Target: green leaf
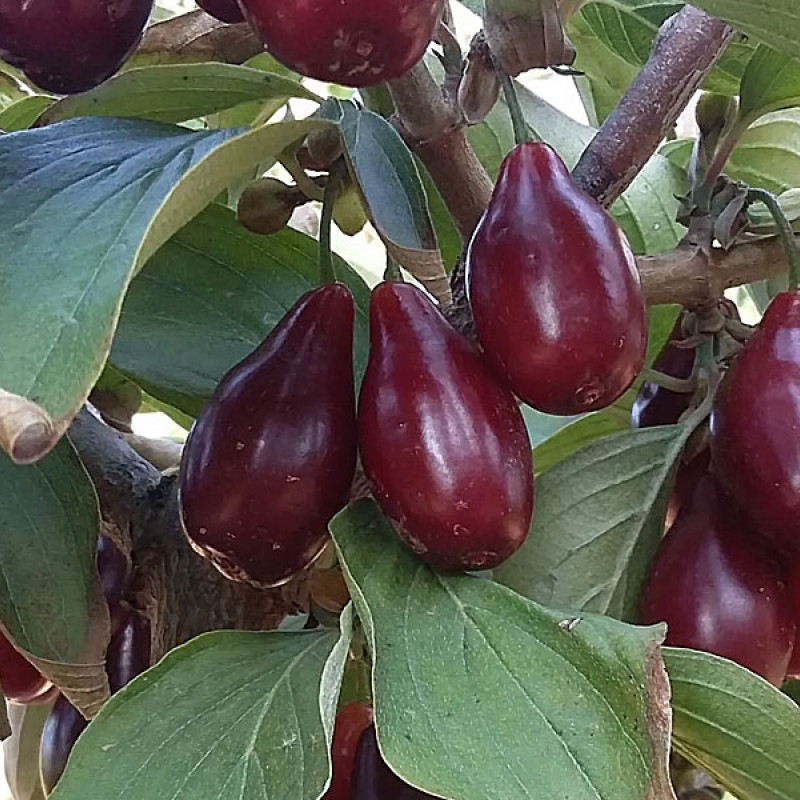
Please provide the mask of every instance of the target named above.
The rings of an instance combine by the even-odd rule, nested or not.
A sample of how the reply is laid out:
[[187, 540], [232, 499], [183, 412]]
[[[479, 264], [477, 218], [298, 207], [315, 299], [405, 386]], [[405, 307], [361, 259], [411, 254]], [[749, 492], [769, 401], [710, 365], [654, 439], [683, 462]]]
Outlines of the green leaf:
[[0, 452], [0, 621], [17, 644], [39, 658], [65, 663], [78, 661], [86, 643], [92, 606], [95, 575], [94, 558], [100, 523], [98, 506], [93, 484], [69, 442], [64, 439], [50, 454], [35, 465], [24, 467], [15, 465]]
[[[152, 396], [190, 416], [196, 416], [226, 371], [252, 351], [263, 339], [300, 295], [319, 284], [317, 242], [304, 234], [288, 229], [267, 238], [249, 233], [238, 224], [232, 211], [214, 204], [186, 226], [155, 254], [131, 285], [123, 309], [111, 355], [112, 364], [134, 380]], [[359, 380], [366, 365], [368, 342], [367, 324], [369, 297], [368, 286], [339, 258], [335, 259], [336, 276], [350, 287], [356, 299], [355, 367]]]
[[679, 425], [630, 431], [597, 439], [542, 474], [537, 480], [537, 503], [530, 535], [518, 552], [493, 572], [495, 579], [527, 597], [542, 603], [575, 611], [590, 611], [628, 619], [634, 618], [641, 582], [663, 531], [664, 498], [674, 466], [691, 430]]
[[355, 503], [332, 521], [332, 532], [373, 658], [373, 688], [379, 742], [385, 759], [404, 780], [437, 796], [473, 800], [551, 800], [557, 796], [574, 800], [640, 800], [647, 796], [667, 796], [665, 731], [648, 727], [648, 711], [668, 714], [663, 684], [652, 677], [658, 670], [654, 649], [661, 636], [660, 628], [636, 628], [594, 615], [568, 625], [563, 616], [541, 607], [488, 580], [470, 576], [444, 575], [431, 570], [400, 544], [372, 500]]
[[2, 445], [20, 460], [35, 460], [57, 441], [79, 408], [104, 365], [125, 291], [132, 276], [163, 243], [241, 174], [326, 122], [312, 120], [268, 125], [239, 136], [240, 131], [193, 132], [152, 122], [89, 117], [0, 137], [0, 331], [0, 384], [33, 420], [6, 432]]
[[0, 111], [0, 130], [10, 133], [26, 129], [32, 125], [39, 117], [41, 113], [53, 103], [53, 98], [42, 95], [31, 95], [19, 100]]
[[760, 45], [748, 65], [741, 80], [739, 116], [744, 120], [753, 121], [763, 114], [799, 105], [800, 101], [800, 62], [764, 45]]
[[42, 123], [51, 123], [70, 118], [93, 115], [136, 118], [175, 123], [200, 117], [256, 100], [279, 99], [282, 103], [293, 97], [319, 101], [319, 97], [292, 79], [243, 66], [211, 62], [207, 63], [148, 66], [126, 70], [88, 92], [67, 97], [59, 101], [43, 114]]
[[164, 660], [113, 696], [81, 737], [72, 754], [66, 771], [52, 796], [52, 800], [86, 800], [89, 796], [111, 800], [153, 800], [154, 796], [179, 800], [274, 800], [278, 798], [318, 800], [329, 780], [329, 748], [338, 693], [351, 636], [349, 611], [342, 615], [342, 633], [327, 629], [297, 633], [224, 631], [206, 634], [169, 653]]
[[676, 748], [694, 763], [701, 767], [742, 800], [795, 800], [800, 794], [800, 710], [791, 699], [757, 675], [725, 659], [709, 654], [674, 648], [665, 648], [663, 652], [672, 687], [672, 701], [674, 712], [674, 741]]
[[26, 705], [12, 704], [7, 706], [12, 732], [11, 737], [3, 742], [3, 757], [5, 777], [14, 800], [46, 800], [40, 777], [40, 743], [44, 724], [53, 704], [41, 705], [34, 704]]
[[693, 5], [710, 13], [726, 21], [739, 30], [791, 56], [800, 57], [800, 7], [795, 0], [726, 0], [693, 0]]

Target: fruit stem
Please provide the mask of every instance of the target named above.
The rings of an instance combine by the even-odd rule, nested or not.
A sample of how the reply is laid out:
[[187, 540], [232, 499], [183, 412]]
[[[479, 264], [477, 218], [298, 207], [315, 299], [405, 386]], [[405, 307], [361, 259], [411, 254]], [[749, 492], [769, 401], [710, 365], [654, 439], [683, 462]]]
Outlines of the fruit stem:
[[505, 101], [509, 111], [516, 144], [520, 144], [530, 141], [530, 131], [522, 110], [519, 98], [513, 78], [502, 68], [497, 59], [493, 56], [493, 63], [501, 85]]
[[652, 368], [643, 368], [641, 376], [645, 382], [655, 384], [672, 392], [679, 393], [692, 393], [696, 391], [697, 385], [696, 380], [692, 379], [683, 379], [668, 375]]
[[402, 273], [399, 265], [389, 252], [387, 250], [386, 259], [386, 266], [383, 277], [384, 281], [403, 281]]
[[748, 201], [753, 202], [760, 202], [764, 204], [772, 215], [778, 230], [778, 234], [784, 247], [789, 265], [789, 279], [790, 289], [797, 289], [800, 285], [800, 254], [792, 227], [781, 206], [776, 196], [767, 190], [759, 188], [751, 188], [748, 192]]
[[320, 225], [319, 244], [320, 284], [330, 284], [336, 282], [331, 243], [331, 236], [334, 205], [342, 185], [343, 169], [346, 169], [343, 161], [339, 160], [331, 168], [324, 192]]

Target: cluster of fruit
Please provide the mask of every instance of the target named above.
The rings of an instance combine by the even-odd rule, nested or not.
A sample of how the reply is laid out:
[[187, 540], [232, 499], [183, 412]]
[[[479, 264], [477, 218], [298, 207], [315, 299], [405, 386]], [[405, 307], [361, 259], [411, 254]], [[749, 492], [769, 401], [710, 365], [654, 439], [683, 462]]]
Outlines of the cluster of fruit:
[[407, 784], [394, 774], [382, 758], [377, 741], [371, 704], [363, 702], [352, 702], [343, 706], [337, 715], [331, 753], [333, 768], [331, 785], [321, 800], [372, 800], [376, 798], [391, 798], [395, 800], [425, 800], [431, 796]]
[[[49, 703], [58, 695], [45, 723], [42, 735], [40, 754], [42, 784], [47, 794], [51, 793], [64, 770], [70, 753], [78, 738], [89, 723], [83, 716], [51, 683], [0, 634], [0, 682], [5, 699], [18, 704]], [[122, 600], [130, 569], [126, 559], [108, 538], [100, 536], [97, 548], [97, 568], [111, 618], [111, 637], [106, 656], [106, 669], [112, 694], [116, 692], [150, 666], [150, 628], [148, 620]]]
[[486, 215], [477, 229], [468, 254], [469, 290], [482, 352], [455, 330], [426, 296], [411, 284], [387, 281], [373, 290], [370, 307], [370, 354], [356, 413], [352, 363], [354, 306], [349, 290], [340, 284], [323, 286], [303, 296], [258, 348], [224, 377], [196, 422], [186, 445], [181, 473], [180, 496], [184, 528], [192, 545], [229, 577], [262, 586], [278, 586], [313, 561], [325, 545], [328, 522], [348, 501], [358, 453], [375, 499], [411, 549], [430, 565], [447, 570], [491, 570], [517, 550], [527, 535], [533, 511], [534, 486], [531, 447], [515, 395], [541, 410], [566, 416], [612, 404], [631, 384], [643, 364], [647, 337], [646, 314], [638, 274], [624, 235], [601, 207], [575, 186], [564, 163], [547, 144], [525, 143], [508, 156]]
[[[268, 0], [197, 0], [200, 7], [223, 22], [234, 23], [248, 21], [267, 49], [278, 59], [302, 75], [329, 82], [358, 87], [369, 86], [399, 77], [420, 61], [435, 32], [445, 0], [406, 0], [402, 3], [376, 3], [371, 0], [323, 0], [293, 4], [289, 14], [285, 3]], [[4, 0], [0, 4], [0, 58], [17, 67], [42, 89], [61, 94], [78, 93], [92, 88], [116, 73], [137, 46], [153, 8], [154, 0]]]
[[[795, 629], [800, 626], [800, 449], [797, 444], [800, 415], [796, 400], [800, 386], [800, 293], [788, 291], [775, 297], [752, 337], [734, 359], [714, 399], [710, 423], [710, 447], [679, 467], [671, 499], [668, 531], [653, 560], [641, 600], [641, 622], [668, 622], [667, 644], [710, 652], [731, 659], [780, 686], [787, 677], [800, 677], [800, 648], [795, 645]], [[689, 396], [650, 385], [643, 388], [634, 407], [633, 422], [639, 427], [675, 423], [689, 405]], [[656, 367], [673, 377], [686, 378], [692, 373], [695, 350], [681, 346], [682, 330], [680, 322], [669, 345], [656, 361]]]

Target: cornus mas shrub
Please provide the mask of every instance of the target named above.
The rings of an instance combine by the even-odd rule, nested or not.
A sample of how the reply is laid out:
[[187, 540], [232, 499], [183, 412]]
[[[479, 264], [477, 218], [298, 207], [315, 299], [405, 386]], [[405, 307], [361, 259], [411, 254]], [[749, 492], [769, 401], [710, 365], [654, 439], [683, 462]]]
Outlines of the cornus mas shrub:
[[[6, 773], [14, 800], [245, 800], [700, 800], [792, 800], [800, 794], [800, 452], [800, 264], [794, 228], [800, 224], [800, 13], [794, 0], [650, 0], [294, 0], [204, 0], [196, 7], [170, 0], [0, 0], [0, 686]], [[577, 122], [528, 89], [549, 70], [551, 85], [575, 97]], [[137, 414], [158, 410], [173, 420], [175, 439], [143, 438]]]

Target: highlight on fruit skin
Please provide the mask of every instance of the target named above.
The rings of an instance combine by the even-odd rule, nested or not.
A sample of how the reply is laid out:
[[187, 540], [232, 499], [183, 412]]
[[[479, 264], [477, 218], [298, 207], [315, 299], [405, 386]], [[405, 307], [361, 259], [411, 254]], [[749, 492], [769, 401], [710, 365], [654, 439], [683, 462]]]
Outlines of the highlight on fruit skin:
[[394, 0], [304, 0], [292, 3], [289, 14], [286, 3], [273, 0], [242, 0], [242, 7], [248, 20], [272, 56], [300, 74], [322, 81], [353, 87], [371, 86], [402, 76], [420, 61], [434, 36], [444, 8], [444, 0], [405, 0], [401, 3]]
[[0, 58], [17, 67], [42, 90], [59, 94], [74, 94], [92, 89], [116, 73], [138, 45], [153, 7], [153, 0], [4, 0], [0, 5]]
[[648, 325], [644, 296], [633, 253], [620, 227], [595, 200], [578, 188], [561, 158], [546, 144], [529, 142], [518, 145], [504, 160], [489, 206], [473, 235], [466, 256], [467, 288], [477, 333], [487, 361], [518, 397], [538, 410], [554, 415], [572, 415], [605, 408], [621, 397], [640, 372], [646, 355]]
[[353, 358], [354, 298], [341, 283], [310, 290], [295, 303], [258, 348], [227, 373], [198, 417], [186, 443], [180, 478], [180, 501], [183, 526], [191, 545], [229, 578], [265, 587], [283, 584], [315, 560], [326, 544], [330, 519], [347, 503], [356, 465], [357, 442]]
[[511, 556], [526, 539], [533, 511], [534, 485], [531, 447], [521, 413], [511, 393], [495, 381], [478, 350], [450, 325], [422, 291], [407, 283], [387, 282], [373, 290], [370, 308], [370, 356], [359, 399], [359, 441], [362, 464], [377, 503], [394, 524], [401, 538], [421, 559], [438, 568], [458, 571], [492, 569]]

